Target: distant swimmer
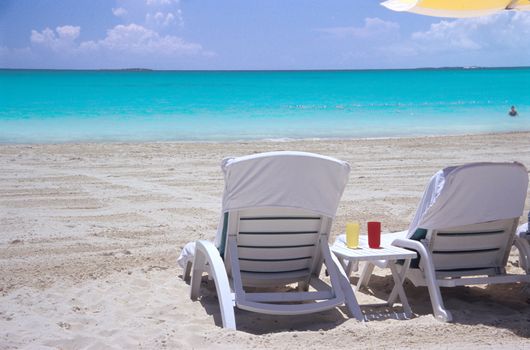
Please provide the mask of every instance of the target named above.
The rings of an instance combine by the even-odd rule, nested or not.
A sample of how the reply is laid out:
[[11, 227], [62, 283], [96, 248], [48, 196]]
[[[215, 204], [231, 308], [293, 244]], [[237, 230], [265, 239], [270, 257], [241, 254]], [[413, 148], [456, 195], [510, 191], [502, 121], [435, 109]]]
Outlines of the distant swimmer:
[[514, 117], [518, 115], [518, 113], [513, 105], [512, 107], [511, 105], [511, 108], [508, 113], [511, 117]]

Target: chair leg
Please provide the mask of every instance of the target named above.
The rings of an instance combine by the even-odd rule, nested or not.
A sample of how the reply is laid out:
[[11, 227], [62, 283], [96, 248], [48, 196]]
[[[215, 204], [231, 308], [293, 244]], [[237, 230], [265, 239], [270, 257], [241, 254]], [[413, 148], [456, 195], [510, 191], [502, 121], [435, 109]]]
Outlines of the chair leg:
[[305, 281], [298, 282], [298, 291], [303, 292], [305, 292], [309, 290], [309, 288], [310, 284]]
[[452, 316], [450, 312], [445, 309], [441, 295], [440, 288], [437, 282], [433, 263], [430, 254], [422, 243], [407, 239], [397, 239], [393, 241], [392, 245], [417, 251], [421, 258], [421, 265], [426, 283], [427, 285], [435, 318], [441, 321], [448, 322], [452, 321]]
[[205, 270], [205, 266], [206, 260], [204, 254], [197, 249], [196, 254], [195, 252], [194, 260], [190, 268], [189, 263], [186, 267], [192, 270], [190, 281], [190, 298], [193, 300], [197, 300], [199, 296], [200, 286], [202, 278], [202, 275]]
[[187, 261], [186, 267], [184, 270], [183, 276], [183, 280], [187, 283], [190, 284], [191, 280], [190, 282], [191, 275], [192, 263], [190, 260], [188, 263]]
[[450, 312], [445, 309], [442, 298], [440, 288], [436, 280], [435, 272], [432, 261], [430, 256], [426, 256], [422, 255], [421, 258], [423, 262], [424, 267], [423, 271], [427, 285], [435, 318], [439, 320], [444, 322], [448, 322], [452, 321], [452, 316]]
[[439, 286], [435, 282], [435, 285], [429, 282], [428, 287], [430, 297], [432, 305], [435, 318], [439, 320], [444, 322], [448, 322], [452, 321], [452, 316], [450, 312], [444, 307]]

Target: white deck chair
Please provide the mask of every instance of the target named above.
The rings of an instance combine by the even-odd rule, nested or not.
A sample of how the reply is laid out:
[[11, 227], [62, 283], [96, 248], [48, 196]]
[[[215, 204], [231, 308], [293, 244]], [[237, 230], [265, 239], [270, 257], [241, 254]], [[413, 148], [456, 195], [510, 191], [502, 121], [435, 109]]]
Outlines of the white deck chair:
[[[435, 318], [444, 321], [452, 321], [452, 314], [445, 309], [439, 287], [452, 287], [466, 285], [526, 282], [530, 282], [528, 258], [530, 250], [528, 243], [516, 238], [515, 233], [519, 218], [522, 214], [528, 186], [528, 174], [525, 167], [518, 163], [473, 163], [461, 166], [445, 168], [434, 175], [426, 189], [409, 230], [393, 234], [383, 235], [383, 240], [396, 246], [414, 250], [419, 254], [419, 263], [413, 264], [405, 276], [416, 286], [427, 286], [430, 296]], [[514, 241], [519, 249], [526, 275], [507, 274], [505, 267]], [[357, 286], [366, 285], [374, 268], [374, 264], [365, 264]], [[386, 261], [375, 262], [378, 267], [386, 267]]]
[[[346, 304], [348, 313], [361, 320], [363, 316], [345, 274], [337, 260], [330, 252], [328, 242], [332, 222], [348, 178], [350, 167], [346, 162], [314, 154], [298, 152], [270, 152], [243, 157], [225, 159], [222, 164], [225, 180], [222, 214], [215, 243], [202, 240], [186, 245], [178, 261], [184, 269], [183, 279], [188, 279], [191, 272], [191, 299], [197, 299], [200, 293], [200, 283], [204, 271], [214, 280], [222, 314], [223, 327], [236, 329], [234, 307], [263, 314], [291, 315], [313, 313]], [[299, 290], [291, 292], [271, 292], [270, 287], [282, 287], [292, 283], [298, 283]], [[323, 263], [329, 274], [331, 286], [321, 280], [319, 276]], [[267, 292], [259, 291], [259, 287], [267, 287]], [[309, 291], [310, 284], [317, 291]]]

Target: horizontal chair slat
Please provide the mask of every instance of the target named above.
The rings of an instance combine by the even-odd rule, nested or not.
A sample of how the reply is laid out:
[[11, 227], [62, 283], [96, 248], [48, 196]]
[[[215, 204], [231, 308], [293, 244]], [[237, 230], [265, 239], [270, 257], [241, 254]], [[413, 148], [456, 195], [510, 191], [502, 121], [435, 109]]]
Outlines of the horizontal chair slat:
[[484, 249], [466, 250], [458, 250], [438, 251], [434, 251], [431, 253], [436, 254], [466, 254], [481, 253], [488, 252], [497, 251], [500, 249], [498, 248], [492, 248], [488, 249]]
[[306, 257], [312, 256], [315, 249], [315, 245], [305, 245], [303, 246], [290, 246], [284, 247], [280, 246], [274, 247], [246, 247], [238, 246], [238, 255], [240, 259], [284, 259]]
[[303, 256], [305, 257], [288, 258], [284, 259], [260, 259], [242, 258], [238, 259], [240, 260], [247, 261], [266, 262], [277, 262], [292, 261], [308, 259], [312, 258], [309, 256]]
[[288, 284], [295, 283], [303, 281], [307, 281], [310, 277], [310, 269], [301, 269], [296, 271], [274, 272], [263, 272], [241, 271], [241, 275], [243, 282], [243, 286], [266, 287], [270, 288], [272, 284], [273, 285], [280, 286], [278, 285], [284, 286]]
[[239, 232], [287, 232], [310, 232], [319, 231], [321, 220], [249, 220], [240, 219], [239, 224]]
[[331, 292], [327, 291], [321, 291], [317, 292], [300, 292], [278, 293], [247, 293], [245, 297], [249, 300], [259, 302], [293, 302], [298, 301], [321, 300], [329, 299], [335, 296]]
[[473, 269], [502, 267], [502, 255], [497, 248], [492, 250], [472, 251], [448, 252], [433, 252], [433, 262], [437, 270]]
[[438, 232], [438, 236], [435, 239], [432, 249], [435, 251], [449, 251], [461, 248], [461, 249], [466, 248], [469, 250], [505, 249], [507, 237], [507, 233], [492, 234], [467, 234], [463, 233], [459, 234], [449, 234], [441, 235]]
[[485, 284], [511, 283], [522, 282], [530, 283], [530, 275], [503, 275], [499, 276], [477, 277], [462, 278], [441, 280], [438, 280], [439, 285], [442, 287], [451, 287], [468, 285]]
[[302, 276], [304, 272], [305, 273], [306, 273], [310, 272], [308, 268], [303, 268], [299, 269], [288, 269], [281, 271], [259, 271], [261, 270], [253, 271], [245, 270], [241, 269], [240, 271], [243, 273], [250, 274], [263, 275], [267, 275], [269, 279], [273, 279], [279, 277], [284, 277], [281, 275], [285, 275], [285, 277], [289, 277], [290, 274], [293, 274], [293, 276]]
[[239, 234], [242, 235], [280, 235], [299, 234], [316, 234], [319, 232], [317, 231], [292, 231], [264, 232], [266, 231], [260, 232], [248, 232], [240, 231]]
[[290, 272], [309, 268], [310, 258], [306, 258], [306, 259], [288, 260], [257, 261], [243, 260], [239, 260], [241, 271], [250, 272]]
[[493, 235], [502, 234], [506, 232], [503, 230], [497, 230], [495, 231], [491, 231], [471, 232], [438, 232], [438, 236], [448, 236], [452, 237], [457, 236], [467, 236], [488, 235]]
[[280, 216], [276, 217], [240, 217], [240, 220], [244, 221], [255, 220], [320, 220], [320, 217], [311, 217], [295, 216], [283, 217]]
[[480, 275], [482, 271], [491, 271], [491, 268], [475, 267], [477, 268], [465, 268], [445, 269], [436, 269], [437, 272], [449, 273], [453, 272], [457, 273], [462, 272], [469, 272], [475, 274]]
[[317, 241], [318, 237], [318, 233], [306, 233], [302, 234], [285, 234], [281, 235], [271, 234], [260, 234], [254, 235], [250, 234], [238, 235], [237, 241], [239, 246], [252, 246], [257, 247], [261, 246], [265, 247], [284, 246], [282, 247], [295, 246], [299, 246], [314, 245]]
[[279, 246], [256, 246], [244, 245], [240, 245], [237, 247], [242, 248], [254, 248], [273, 249], [292, 248], [309, 247], [313, 247], [316, 245], [314, 244], [308, 244], [306, 245], [299, 245]]

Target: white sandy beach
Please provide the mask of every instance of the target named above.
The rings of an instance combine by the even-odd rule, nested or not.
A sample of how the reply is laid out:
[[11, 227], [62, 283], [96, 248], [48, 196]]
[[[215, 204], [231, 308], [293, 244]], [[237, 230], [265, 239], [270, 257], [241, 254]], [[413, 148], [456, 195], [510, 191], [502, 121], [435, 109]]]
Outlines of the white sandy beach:
[[[455, 288], [442, 291], [445, 303], [454, 316], [454, 323], [437, 322], [432, 315], [427, 290], [406, 284], [406, 290], [414, 315], [409, 321], [388, 317], [364, 323], [346, 317], [344, 308], [308, 316], [268, 316], [236, 310], [237, 331], [223, 331], [213, 285], [203, 289], [204, 297], [195, 303], [189, 299], [189, 286], [180, 278], [182, 271], [177, 267], [176, 259], [183, 245], [192, 240], [213, 238], [219, 218], [223, 180], [219, 165], [222, 158], [272, 150], [301, 150], [332, 156], [351, 162], [352, 172], [332, 230], [334, 239], [343, 229], [347, 220], [382, 220], [384, 232], [406, 229], [425, 186], [432, 174], [442, 167], [474, 161], [518, 161], [530, 168], [530, 133], [390, 139], [228, 143], [69, 144], [55, 145], [0, 145], [0, 349], [37, 348], [85, 349], [124, 348], [214, 348], [293, 349], [395, 348], [401, 349], [451, 348], [530, 349], [530, 288], [514, 284]], [[373, 303], [391, 291], [392, 279], [387, 270], [377, 270], [369, 291], [356, 293], [360, 303]], [[511, 272], [520, 272], [517, 253], [513, 249], [508, 267]], [[527, 196], [525, 214], [530, 208], [530, 196]]]

